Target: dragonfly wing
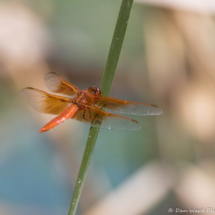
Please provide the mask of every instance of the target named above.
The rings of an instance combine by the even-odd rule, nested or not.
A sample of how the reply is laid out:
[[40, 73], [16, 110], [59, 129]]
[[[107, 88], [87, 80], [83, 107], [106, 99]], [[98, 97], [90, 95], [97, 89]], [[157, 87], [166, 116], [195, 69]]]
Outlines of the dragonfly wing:
[[64, 111], [70, 104], [71, 106], [71, 99], [55, 95], [50, 94], [40, 90], [34, 88], [28, 87], [29, 88], [25, 88], [20, 91], [20, 94], [26, 102], [30, 105], [37, 111], [43, 113], [53, 114], [57, 115]]
[[44, 80], [46, 84], [46, 85], [50, 91], [55, 93], [64, 94], [70, 96], [76, 95], [79, 90], [76, 86], [68, 82], [67, 82], [60, 77], [60, 76], [53, 72], [50, 72], [44, 76]]
[[73, 119], [86, 123], [93, 126], [94, 127], [99, 127], [108, 129], [125, 130], [138, 130], [141, 128], [140, 124], [136, 121], [132, 119], [114, 114], [109, 113], [103, 110], [89, 106], [85, 106], [85, 108], [81, 108], [72, 118]]
[[102, 96], [104, 95], [97, 97], [97, 101], [96, 104], [101, 107], [104, 107], [118, 113], [124, 114], [137, 115], [143, 116], [150, 115], [159, 115], [163, 113], [162, 109], [155, 105], [144, 103], [135, 102], [131, 102], [115, 98], [107, 96]]

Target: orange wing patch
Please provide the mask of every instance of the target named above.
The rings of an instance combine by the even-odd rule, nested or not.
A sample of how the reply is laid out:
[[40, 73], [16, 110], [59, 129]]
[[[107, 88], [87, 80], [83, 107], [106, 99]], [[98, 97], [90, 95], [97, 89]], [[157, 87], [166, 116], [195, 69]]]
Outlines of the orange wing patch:
[[55, 95], [50, 94], [40, 90], [34, 88], [28, 87], [29, 88], [25, 88], [20, 91], [20, 94], [26, 102], [30, 105], [37, 111], [43, 113], [45, 113], [57, 115], [64, 111], [71, 103], [71, 99]]

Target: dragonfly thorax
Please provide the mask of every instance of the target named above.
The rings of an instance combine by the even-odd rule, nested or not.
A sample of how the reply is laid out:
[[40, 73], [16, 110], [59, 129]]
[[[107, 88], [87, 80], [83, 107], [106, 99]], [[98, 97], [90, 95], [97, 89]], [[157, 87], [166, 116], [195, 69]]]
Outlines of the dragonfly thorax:
[[94, 103], [94, 98], [91, 93], [90, 93], [86, 90], [83, 90], [79, 91], [76, 97], [72, 100], [73, 102], [74, 103], [79, 104], [83, 104], [88, 105], [92, 103], [93, 101]]

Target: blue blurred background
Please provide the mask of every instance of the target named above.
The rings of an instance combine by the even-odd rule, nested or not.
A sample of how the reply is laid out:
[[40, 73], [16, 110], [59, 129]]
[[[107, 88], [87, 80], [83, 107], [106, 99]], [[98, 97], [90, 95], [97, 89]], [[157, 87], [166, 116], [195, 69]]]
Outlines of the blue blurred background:
[[[215, 162], [214, 158], [215, 120], [215, 27], [214, 19], [215, 4], [211, 2], [197, 1], [139, 0], [134, 3], [112, 89], [111, 96], [132, 101], [152, 103], [161, 107], [164, 112], [161, 116], [131, 117], [141, 123], [141, 131], [122, 131], [101, 129], [78, 209], [78, 215], [129, 215], [158, 214], [177, 213], [179, 209], [185, 210], [194, 209], [203, 209], [202, 214], [213, 214], [210, 208], [215, 210]], [[100, 85], [121, 1], [111, 0], [71, 1], [63, 0], [0, 1], [0, 148], [0, 215], [59, 215], [68, 214], [69, 207], [89, 130], [89, 126], [73, 120], [68, 120], [46, 133], [41, 134], [37, 131], [55, 116], [38, 113], [19, 96], [19, 91], [26, 87], [32, 87], [47, 91], [43, 78], [46, 73], [54, 71], [66, 80], [76, 85], [81, 89]]]

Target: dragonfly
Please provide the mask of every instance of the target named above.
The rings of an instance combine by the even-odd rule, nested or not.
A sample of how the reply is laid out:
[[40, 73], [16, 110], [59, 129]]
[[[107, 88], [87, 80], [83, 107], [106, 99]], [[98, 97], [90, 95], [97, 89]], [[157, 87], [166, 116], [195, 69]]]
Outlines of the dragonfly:
[[[127, 130], [137, 130], [141, 129], [140, 124], [135, 120], [119, 115], [107, 112], [103, 109], [107, 109], [114, 112], [122, 114], [138, 115], [142, 116], [151, 115], [159, 115], [163, 113], [162, 109], [155, 105], [151, 104], [127, 101], [104, 95], [103, 96], [100, 88], [92, 86], [87, 89], [81, 90], [76, 86], [64, 80], [58, 74], [51, 72], [44, 76], [44, 80], [47, 87], [53, 94], [48, 93], [41, 90], [30, 87], [25, 88], [20, 91], [20, 94], [25, 101], [37, 111], [42, 113], [58, 115], [38, 131], [41, 132], [45, 132], [53, 128], [68, 119], [74, 119], [88, 124], [94, 127], [99, 127], [108, 129]], [[60, 94], [62, 95], [55, 95]]]

